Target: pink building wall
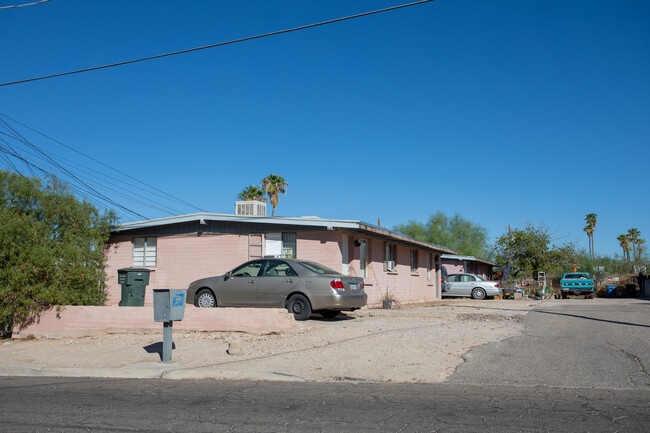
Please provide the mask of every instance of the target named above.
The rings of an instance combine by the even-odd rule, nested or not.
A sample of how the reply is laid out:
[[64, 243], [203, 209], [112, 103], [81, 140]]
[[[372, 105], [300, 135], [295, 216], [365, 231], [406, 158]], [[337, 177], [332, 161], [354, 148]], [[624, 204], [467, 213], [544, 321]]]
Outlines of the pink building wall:
[[[152, 306], [153, 289], [187, 288], [191, 281], [205, 277], [223, 274], [249, 259], [247, 235], [226, 234], [198, 236], [192, 235], [157, 236], [157, 256], [156, 267], [151, 268], [150, 279], [145, 295], [145, 306]], [[380, 305], [383, 296], [388, 290], [399, 303], [413, 303], [433, 301], [441, 298], [439, 284], [440, 274], [434, 269], [438, 256], [431, 253], [432, 266], [430, 279], [427, 279], [426, 250], [419, 250], [419, 264], [417, 273], [410, 273], [410, 247], [397, 244], [395, 271], [384, 271], [385, 241], [365, 238], [368, 250], [368, 273], [364, 279], [365, 289], [368, 295], [368, 306]], [[342, 249], [344, 233], [337, 231], [298, 232], [296, 243], [297, 258], [315, 261], [341, 272], [344, 253]], [[121, 287], [117, 281], [117, 269], [132, 267], [132, 236], [113, 236], [107, 255], [108, 259], [106, 289], [108, 297], [106, 305], [118, 305], [121, 297]], [[361, 238], [355, 235], [349, 235], [348, 250], [348, 275], [360, 275], [360, 248], [353, 245], [354, 241]]]

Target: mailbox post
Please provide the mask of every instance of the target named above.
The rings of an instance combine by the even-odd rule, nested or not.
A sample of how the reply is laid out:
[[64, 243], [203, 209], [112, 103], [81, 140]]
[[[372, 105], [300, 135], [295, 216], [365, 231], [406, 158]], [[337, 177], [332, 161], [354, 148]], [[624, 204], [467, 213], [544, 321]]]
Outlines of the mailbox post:
[[186, 289], [153, 289], [154, 296], [153, 298], [154, 304], [154, 322], [163, 322], [163, 341], [162, 362], [167, 363], [171, 362], [172, 348], [173, 341], [172, 337], [173, 321], [183, 320], [186, 301]]

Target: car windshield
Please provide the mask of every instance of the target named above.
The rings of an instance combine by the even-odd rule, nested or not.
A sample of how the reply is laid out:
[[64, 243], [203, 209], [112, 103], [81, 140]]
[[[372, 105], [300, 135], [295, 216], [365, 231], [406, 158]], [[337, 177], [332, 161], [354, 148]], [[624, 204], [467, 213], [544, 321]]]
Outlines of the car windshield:
[[317, 273], [318, 274], [338, 274], [338, 272], [314, 262], [311, 262], [301, 261], [300, 264], [313, 272]]
[[587, 277], [583, 274], [568, 274], [564, 277], [567, 279], [586, 279]]

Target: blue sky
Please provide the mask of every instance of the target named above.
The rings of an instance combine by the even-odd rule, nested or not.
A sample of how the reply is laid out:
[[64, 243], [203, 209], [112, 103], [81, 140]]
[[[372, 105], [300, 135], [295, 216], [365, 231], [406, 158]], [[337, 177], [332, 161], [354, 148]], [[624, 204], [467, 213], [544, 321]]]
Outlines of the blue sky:
[[[232, 213], [238, 192], [271, 173], [281, 174], [290, 184], [275, 215], [354, 219], [389, 227], [412, 220], [424, 221], [437, 210], [460, 215], [486, 227], [491, 239], [503, 233], [509, 225], [546, 224], [557, 242], [572, 241], [586, 248], [587, 238], [583, 231], [585, 213], [599, 214], [594, 240], [597, 254], [620, 252], [616, 236], [636, 226], [645, 238], [650, 237], [649, 162], [650, 112], [650, 1], [490, 1], [440, 0], [427, 4], [297, 32], [136, 64], [0, 88], [0, 112], [178, 197], [210, 212]], [[40, 5], [0, 10], [0, 36], [3, 41], [1, 83], [185, 49], [322, 21], [400, 4], [395, 0], [319, 1], [92, 1], [53, 0]], [[125, 200], [126, 205], [153, 219], [167, 214]], [[53, 152], [64, 151], [55, 143], [33, 135], [32, 142]], [[16, 4], [21, 0], [0, 0], [0, 6]]]

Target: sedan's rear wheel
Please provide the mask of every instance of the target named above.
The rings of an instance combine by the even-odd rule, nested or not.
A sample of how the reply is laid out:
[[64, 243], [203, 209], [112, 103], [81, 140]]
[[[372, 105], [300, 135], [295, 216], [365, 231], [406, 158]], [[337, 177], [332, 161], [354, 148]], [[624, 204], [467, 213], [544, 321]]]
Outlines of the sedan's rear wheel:
[[294, 319], [297, 320], [302, 321], [306, 320], [310, 317], [312, 312], [310, 302], [304, 295], [297, 294], [290, 297], [287, 303], [287, 308], [288, 312], [294, 314]]
[[486, 293], [484, 289], [480, 288], [475, 288], [472, 292], [472, 297], [473, 299], [482, 300], [486, 298]]
[[212, 292], [207, 289], [202, 289], [197, 295], [195, 299], [195, 306], [202, 308], [209, 308], [216, 307], [216, 300]]

